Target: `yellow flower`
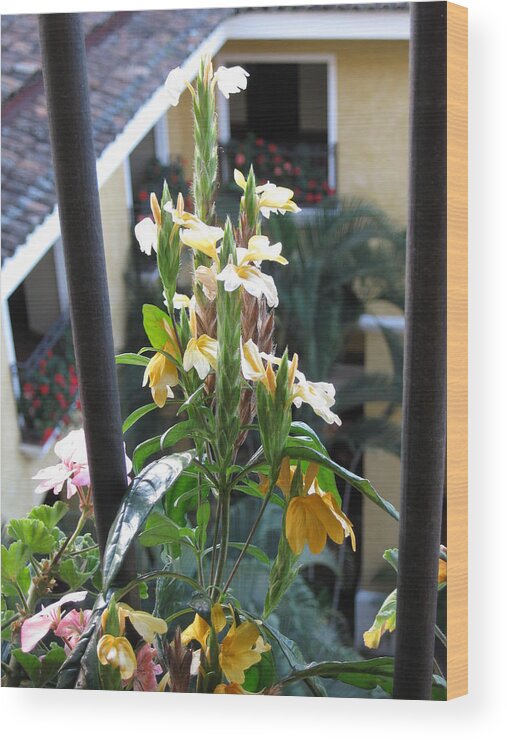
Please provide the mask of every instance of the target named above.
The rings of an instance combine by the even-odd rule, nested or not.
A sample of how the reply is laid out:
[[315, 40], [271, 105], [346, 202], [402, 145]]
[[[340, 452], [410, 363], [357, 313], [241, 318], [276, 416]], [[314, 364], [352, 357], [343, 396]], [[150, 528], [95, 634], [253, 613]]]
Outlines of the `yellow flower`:
[[[276, 364], [280, 363], [279, 358], [259, 352], [257, 345], [250, 339], [245, 344], [241, 344], [241, 358], [242, 372], [245, 379], [263, 383], [269, 392], [273, 395], [276, 389], [276, 376], [273, 370], [272, 361]], [[294, 356], [289, 367], [288, 377], [289, 391], [292, 387], [293, 381], [297, 366], [297, 355]], [[268, 360], [266, 366], [264, 366], [264, 359]]]
[[227, 634], [222, 641], [219, 659], [220, 665], [225, 676], [230, 683], [243, 684], [245, 680], [245, 671], [261, 660], [262, 653], [270, 649], [270, 646], [265, 643], [260, 634], [258, 627], [254, 622], [248, 621], [242, 623], [237, 627], [234, 620]]
[[224, 233], [222, 229], [218, 227], [211, 227], [199, 221], [191, 221], [187, 223], [188, 228], [181, 229], [180, 234], [181, 241], [186, 245], [197, 251], [201, 252], [212, 259], [218, 265], [218, 258], [216, 245], [219, 240], [223, 238]]
[[205, 333], [197, 337], [197, 326], [195, 310], [191, 304], [190, 309], [190, 326], [192, 336], [189, 341], [183, 359], [183, 368], [187, 372], [194, 367], [202, 381], [210, 372], [212, 368], [216, 371], [217, 363], [217, 340], [210, 337]]
[[128, 618], [134, 628], [139, 634], [145, 642], [149, 643], [153, 642], [157, 634], [161, 635], [167, 633], [167, 623], [162, 619], [154, 616], [148, 612], [135, 610], [124, 602], [118, 605], [118, 612], [120, 620], [120, 624], [123, 625], [126, 617]]
[[[196, 613], [194, 620], [181, 634], [182, 645], [186, 645], [195, 640], [200, 644], [203, 650], [207, 650], [207, 643], [210, 632], [210, 626], [207, 621], [203, 619], [200, 615]], [[211, 610], [211, 620], [214, 628], [217, 634], [223, 630], [226, 625], [226, 619], [222, 607], [218, 604], [214, 604]]]
[[[174, 397], [172, 386], [178, 385], [178, 371], [176, 365], [164, 354], [157, 352], [150, 360], [146, 367], [143, 379], [143, 387], [148, 383], [152, 393], [153, 401], [161, 408], [165, 405], [166, 399]], [[166, 342], [163, 348], [164, 351], [170, 354], [173, 348], [172, 342]]]
[[101, 637], [97, 646], [97, 654], [99, 660], [102, 665], [109, 665], [120, 670], [122, 680], [127, 680], [132, 677], [137, 667], [137, 662], [135, 653], [129, 641], [124, 637], [115, 637], [107, 633]]
[[304, 479], [303, 495], [293, 497], [289, 502], [286, 514], [286, 536], [290, 547], [295, 554], [300, 554], [303, 550], [306, 543], [313, 554], [319, 554], [325, 547], [327, 536], [338, 544], [343, 544], [345, 537], [350, 536], [352, 549], [356, 549], [355, 535], [353, 531], [353, 525], [341, 509], [331, 493], [322, 491], [316, 479], [316, 471], [314, 467], [310, 472], [310, 465]]

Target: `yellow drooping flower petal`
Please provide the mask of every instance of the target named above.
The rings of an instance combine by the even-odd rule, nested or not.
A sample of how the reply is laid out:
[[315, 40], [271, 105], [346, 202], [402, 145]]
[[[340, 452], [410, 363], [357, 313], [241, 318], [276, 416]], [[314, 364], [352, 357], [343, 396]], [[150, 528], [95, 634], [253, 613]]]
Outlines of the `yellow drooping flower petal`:
[[196, 613], [194, 620], [181, 634], [181, 640], [183, 645], [187, 645], [194, 640], [200, 644], [203, 650], [206, 650], [207, 646], [207, 641], [210, 631], [210, 626], [200, 615]]
[[108, 634], [101, 637], [97, 646], [97, 655], [99, 660], [102, 665], [109, 665], [119, 670], [122, 680], [127, 680], [132, 677], [137, 667], [137, 662], [134, 650], [128, 639], [122, 636], [118, 637]]
[[274, 183], [269, 182], [256, 188], [259, 198], [259, 207], [262, 214], [268, 219], [271, 213], [300, 212], [301, 210], [293, 201], [294, 192], [288, 188], [276, 186]]
[[152, 643], [157, 635], [161, 635], [167, 633], [167, 623], [162, 619], [154, 616], [148, 612], [135, 610], [125, 603], [121, 603], [117, 606], [120, 617], [127, 617], [134, 628], [147, 643]]
[[[165, 405], [166, 400], [175, 396], [171, 388], [179, 383], [177, 366], [171, 362], [167, 355], [157, 351], [153, 356], [146, 367], [143, 380], [143, 386], [149, 382], [149, 386], [151, 390], [154, 402], [161, 408]], [[173, 349], [172, 343], [168, 341], [163, 348], [169, 355]]]
[[295, 554], [300, 554], [303, 550], [306, 543], [310, 550], [313, 554], [321, 553], [328, 537], [338, 544], [342, 544], [345, 538], [350, 536], [352, 547], [355, 551], [355, 537], [351, 522], [341, 510], [331, 493], [312, 492], [306, 495], [296, 496], [290, 500], [286, 514], [286, 536], [290, 547]]
[[230, 683], [244, 684], [245, 678], [245, 671], [261, 660], [261, 655], [266, 649], [264, 641], [260, 646], [258, 642], [260, 635], [258, 626], [254, 622], [246, 621], [237, 626], [234, 621], [222, 642], [219, 658], [220, 665], [225, 676]]
[[214, 262], [218, 264], [218, 258], [216, 245], [219, 240], [223, 238], [223, 230], [218, 227], [210, 227], [202, 223], [198, 223], [188, 222], [189, 228], [185, 228], [180, 231], [180, 237], [182, 242], [194, 250], [202, 253], [211, 258]]
[[212, 606], [211, 613], [211, 620], [214, 628], [218, 635], [225, 627], [226, 625], [226, 619], [224, 611], [220, 604], [217, 603]]

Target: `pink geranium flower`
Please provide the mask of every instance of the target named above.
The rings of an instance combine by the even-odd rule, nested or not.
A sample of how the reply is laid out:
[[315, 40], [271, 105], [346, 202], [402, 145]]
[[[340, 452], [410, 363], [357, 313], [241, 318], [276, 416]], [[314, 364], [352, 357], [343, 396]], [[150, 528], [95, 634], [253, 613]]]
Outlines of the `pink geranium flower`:
[[87, 626], [93, 610], [79, 610], [73, 609], [61, 618], [54, 632], [57, 636], [63, 639], [65, 643], [65, 650], [68, 654], [73, 650]]
[[66, 603], [83, 601], [87, 595], [87, 591], [81, 591], [68, 594], [56, 602], [43, 608], [37, 613], [31, 617], [25, 619], [21, 627], [21, 648], [23, 652], [30, 652], [41, 639], [51, 630], [56, 631], [61, 620], [61, 606]]
[[[42, 482], [35, 488], [35, 493], [43, 493], [52, 489], [55, 495], [60, 494], [65, 483], [67, 487], [67, 498], [71, 498], [79, 489], [90, 486], [90, 476], [87, 457], [86, 442], [83, 428], [71, 432], [55, 444], [54, 451], [61, 462], [57, 464], [40, 470], [32, 479]], [[131, 473], [132, 465], [131, 460], [125, 455], [127, 473]]]
[[148, 644], [145, 644], [136, 651], [137, 667], [132, 678], [133, 686], [133, 690], [138, 691], [158, 691], [158, 686], [156, 676], [162, 673], [162, 667], [158, 664], [154, 662], [156, 655], [156, 650]]

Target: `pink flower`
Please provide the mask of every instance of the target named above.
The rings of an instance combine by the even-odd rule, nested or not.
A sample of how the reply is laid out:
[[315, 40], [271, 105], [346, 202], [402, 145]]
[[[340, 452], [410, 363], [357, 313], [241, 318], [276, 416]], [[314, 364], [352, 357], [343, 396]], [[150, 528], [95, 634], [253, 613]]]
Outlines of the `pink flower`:
[[238, 152], [235, 157], [235, 164], [239, 166], [243, 165], [245, 163], [246, 159], [245, 155], [243, 153], [239, 152]]
[[89, 621], [93, 610], [79, 610], [73, 609], [61, 618], [54, 632], [59, 637], [63, 639], [65, 643], [65, 651], [70, 654], [79, 640]]
[[[32, 479], [42, 481], [35, 490], [36, 493], [43, 493], [52, 489], [55, 495], [61, 493], [64, 483], [67, 482], [67, 498], [71, 498], [79, 488], [90, 487], [90, 476], [87, 457], [86, 442], [83, 428], [72, 431], [65, 437], [56, 443], [54, 449], [55, 454], [60, 458], [61, 462], [57, 464], [40, 470]], [[125, 454], [127, 473], [131, 473], [132, 465], [131, 460]]]
[[148, 644], [145, 644], [136, 651], [137, 667], [133, 675], [133, 690], [138, 691], [158, 691], [158, 686], [156, 676], [162, 673], [162, 667], [154, 662], [156, 655], [156, 650]]
[[61, 606], [66, 603], [71, 602], [78, 602], [84, 600], [87, 595], [87, 591], [81, 591], [68, 594], [55, 603], [43, 608], [37, 613], [31, 617], [25, 619], [21, 627], [21, 648], [23, 652], [30, 652], [41, 639], [51, 630], [57, 630], [61, 619]]

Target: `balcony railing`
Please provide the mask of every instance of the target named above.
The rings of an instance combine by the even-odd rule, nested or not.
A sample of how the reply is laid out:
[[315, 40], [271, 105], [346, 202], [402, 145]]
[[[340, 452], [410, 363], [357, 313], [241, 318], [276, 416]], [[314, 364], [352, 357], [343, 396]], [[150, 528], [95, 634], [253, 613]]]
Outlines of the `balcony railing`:
[[282, 144], [270, 142], [262, 138], [249, 134], [239, 139], [232, 139], [229, 143], [220, 145], [220, 156], [221, 178], [224, 183], [233, 184], [233, 169], [238, 169], [246, 175], [250, 164], [253, 164], [258, 184], [269, 181], [288, 187], [294, 191], [296, 201], [307, 206], [318, 205], [334, 197], [336, 193], [336, 147], [326, 143], [301, 140], [292, 144]]
[[78, 403], [78, 387], [70, 323], [68, 315], [62, 315], [52, 326], [27, 360], [16, 365], [15, 369], [19, 382], [20, 393], [17, 402], [23, 442], [42, 445], [54, 432], [56, 428], [66, 424], [70, 421], [70, 414]]

